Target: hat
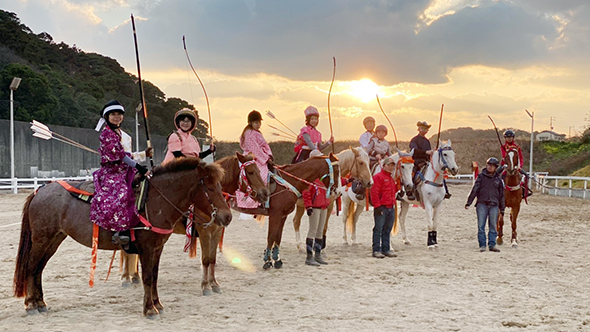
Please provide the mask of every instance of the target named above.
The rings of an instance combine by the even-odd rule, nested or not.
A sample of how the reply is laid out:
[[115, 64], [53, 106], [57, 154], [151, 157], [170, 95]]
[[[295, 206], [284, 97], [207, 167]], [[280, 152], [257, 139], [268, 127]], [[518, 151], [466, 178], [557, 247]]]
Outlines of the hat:
[[418, 121], [417, 124], [418, 127], [423, 127], [428, 129], [432, 126], [427, 123], [428, 122], [422, 121]]
[[192, 126], [189, 130], [189, 132], [193, 130], [195, 128], [198, 115], [197, 111], [192, 110], [188, 108], [184, 108], [178, 111], [177, 111], [174, 117], [174, 121], [177, 128], [181, 128], [179, 123], [182, 118], [187, 117], [192, 118]]
[[505, 131], [503, 135], [505, 137], [515, 137], [515, 132], [513, 130], [509, 129]]
[[363, 124], [366, 124], [368, 122], [373, 122], [374, 124], [375, 120], [373, 117], [369, 116], [367, 118], [366, 116], [363, 120]]
[[312, 106], [308, 106], [305, 110], [304, 113], [306, 118], [310, 116], [315, 115], [319, 117], [319, 112], [316, 107]]
[[494, 157], [491, 157], [487, 159], [486, 163], [492, 165], [496, 166], [497, 168], [499, 165], [499, 161], [498, 159]]
[[248, 114], [247, 121], [249, 123], [255, 121], [262, 121], [262, 117], [261, 115], [258, 111], [254, 110]]
[[375, 128], [375, 132], [382, 131], [384, 131], [387, 136], [388, 131], [387, 127], [384, 125], [379, 125]]
[[106, 122], [107, 117], [108, 119], [108, 114], [115, 111], [119, 112], [123, 114], [125, 113], [125, 110], [121, 103], [116, 100], [111, 100], [102, 108], [101, 113], [101, 117], [98, 122], [95, 128], [96, 131], [100, 131], [102, 127]]
[[384, 166], [390, 163], [395, 163], [395, 159], [394, 161], [393, 157], [389, 156], [385, 158], [384, 158], [382, 162], [383, 167]]

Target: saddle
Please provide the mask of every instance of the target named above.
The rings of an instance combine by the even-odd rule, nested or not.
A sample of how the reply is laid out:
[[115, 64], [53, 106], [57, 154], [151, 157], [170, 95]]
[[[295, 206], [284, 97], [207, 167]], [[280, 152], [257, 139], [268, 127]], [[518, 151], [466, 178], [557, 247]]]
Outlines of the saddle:
[[[59, 180], [61, 181], [56, 181], [74, 197], [87, 203], [91, 203], [93, 197], [95, 192], [95, 186], [93, 181], [67, 181]], [[145, 207], [145, 203], [147, 199], [148, 186], [149, 182], [145, 180], [139, 180], [135, 178], [132, 184], [135, 198], [136, 198], [136, 208], [141, 212]]]

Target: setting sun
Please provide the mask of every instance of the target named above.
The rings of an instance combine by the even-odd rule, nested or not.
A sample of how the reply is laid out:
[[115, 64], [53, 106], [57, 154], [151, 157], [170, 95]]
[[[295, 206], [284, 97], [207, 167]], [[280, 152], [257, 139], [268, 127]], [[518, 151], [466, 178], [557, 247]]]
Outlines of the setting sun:
[[361, 100], [362, 102], [367, 103], [376, 98], [376, 94], [378, 93], [379, 89], [378, 85], [367, 78], [364, 78], [358, 81], [353, 81], [349, 83], [350, 89], [347, 93]]

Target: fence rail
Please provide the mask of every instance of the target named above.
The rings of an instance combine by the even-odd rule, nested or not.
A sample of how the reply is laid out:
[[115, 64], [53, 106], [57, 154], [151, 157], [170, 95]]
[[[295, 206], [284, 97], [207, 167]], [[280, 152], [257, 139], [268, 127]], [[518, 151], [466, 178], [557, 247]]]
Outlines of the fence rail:
[[83, 181], [92, 180], [92, 176], [88, 175], [89, 176], [67, 177], [62, 177], [40, 178], [15, 178], [14, 180], [9, 178], [0, 179], [0, 191], [9, 190], [16, 194], [18, 191], [18, 189], [32, 189], [36, 190], [43, 185], [53, 181], [62, 180]]

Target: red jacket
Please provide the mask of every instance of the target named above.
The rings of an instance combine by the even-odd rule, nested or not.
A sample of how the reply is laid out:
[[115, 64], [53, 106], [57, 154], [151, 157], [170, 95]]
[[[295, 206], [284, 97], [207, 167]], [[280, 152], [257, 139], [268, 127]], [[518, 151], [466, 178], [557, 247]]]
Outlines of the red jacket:
[[518, 152], [519, 161], [521, 169], [524, 165], [524, 161], [522, 151], [519, 145], [514, 142], [511, 144], [507, 142], [505, 142], [505, 144], [501, 146], [501, 150], [502, 156], [501, 164], [503, 165], [505, 164], [504, 159], [505, 158], [508, 151], [512, 149], [516, 149]]
[[377, 208], [383, 205], [390, 207], [394, 205], [395, 201], [395, 195], [397, 191], [397, 187], [396, 183], [389, 172], [384, 170], [373, 176], [374, 185], [371, 188], [371, 197], [372, 205]]
[[306, 209], [312, 208], [316, 208], [325, 209], [329, 206], [329, 200], [326, 196], [326, 192], [324, 184], [318, 179], [313, 182], [320, 187], [311, 186], [307, 189], [302, 192], [304, 203]]

